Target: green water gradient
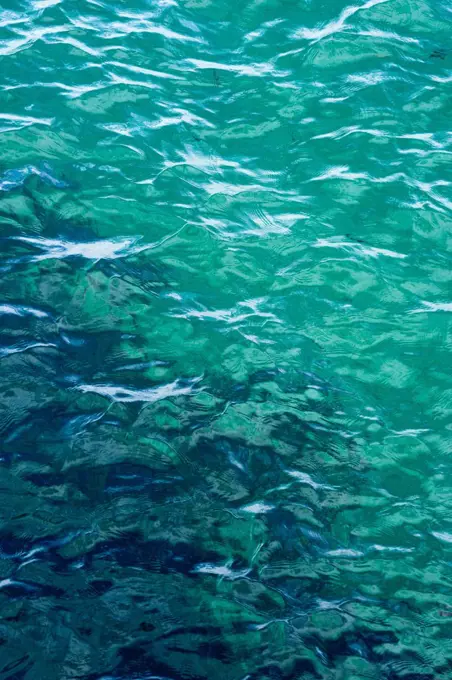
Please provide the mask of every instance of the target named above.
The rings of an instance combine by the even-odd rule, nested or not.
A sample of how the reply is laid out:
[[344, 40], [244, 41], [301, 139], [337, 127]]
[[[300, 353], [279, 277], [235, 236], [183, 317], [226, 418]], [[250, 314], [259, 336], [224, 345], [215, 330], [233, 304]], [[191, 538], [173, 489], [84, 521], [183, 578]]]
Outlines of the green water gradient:
[[452, 399], [450, 350], [452, 346], [451, 7], [443, 0], [185, 0], [6, 0], [0, 12], [0, 680], [302, 680], [429, 680], [452, 677]]

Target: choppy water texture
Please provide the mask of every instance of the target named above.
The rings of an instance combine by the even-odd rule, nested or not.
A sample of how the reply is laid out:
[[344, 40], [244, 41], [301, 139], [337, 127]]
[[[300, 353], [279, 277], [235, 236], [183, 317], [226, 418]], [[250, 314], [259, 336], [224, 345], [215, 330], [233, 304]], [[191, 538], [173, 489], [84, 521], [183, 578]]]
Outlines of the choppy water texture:
[[443, 0], [258, 0], [111, 0], [6, 0], [0, 11], [0, 431], [0, 680], [217, 680], [429, 680], [452, 677], [452, 388], [450, 377], [452, 291], [451, 154], [452, 12]]

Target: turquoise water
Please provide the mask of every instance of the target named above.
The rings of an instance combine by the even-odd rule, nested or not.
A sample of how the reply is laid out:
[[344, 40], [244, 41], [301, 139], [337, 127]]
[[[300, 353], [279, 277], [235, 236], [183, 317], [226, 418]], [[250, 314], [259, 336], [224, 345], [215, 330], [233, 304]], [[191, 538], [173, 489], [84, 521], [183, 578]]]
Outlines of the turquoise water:
[[451, 7], [443, 0], [312, 0], [190, 1], [7, 0], [0, 10], [0, 322], [0, 680], [380, 680], [429, 680], [452, 677], [452, 399], [450, 350], [452, 346]]

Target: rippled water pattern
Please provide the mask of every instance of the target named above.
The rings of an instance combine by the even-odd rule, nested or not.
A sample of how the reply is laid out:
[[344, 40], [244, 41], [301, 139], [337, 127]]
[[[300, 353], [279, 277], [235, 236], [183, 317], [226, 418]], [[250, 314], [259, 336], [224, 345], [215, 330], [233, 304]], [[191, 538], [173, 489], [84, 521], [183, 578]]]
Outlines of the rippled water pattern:
[[452, 335], [452, 155], [452, 9], [445, 0], [31, 0], [6, 0], [0, 9], [0, 431], [0, 680], [432, 680], [452, 677], [452, 386], [450, 378]]

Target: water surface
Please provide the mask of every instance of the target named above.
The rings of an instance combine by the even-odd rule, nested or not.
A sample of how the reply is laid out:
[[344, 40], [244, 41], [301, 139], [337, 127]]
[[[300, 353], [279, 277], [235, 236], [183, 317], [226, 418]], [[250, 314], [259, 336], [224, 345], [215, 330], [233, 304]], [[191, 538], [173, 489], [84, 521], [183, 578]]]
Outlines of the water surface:
[[0, 680], [213, 680], [429, 680], [452, 677], [451, 282], [451, 9], [444, 0], [244, 0], [140, 0], [9, 0], [0, 8], [0, 432]]

